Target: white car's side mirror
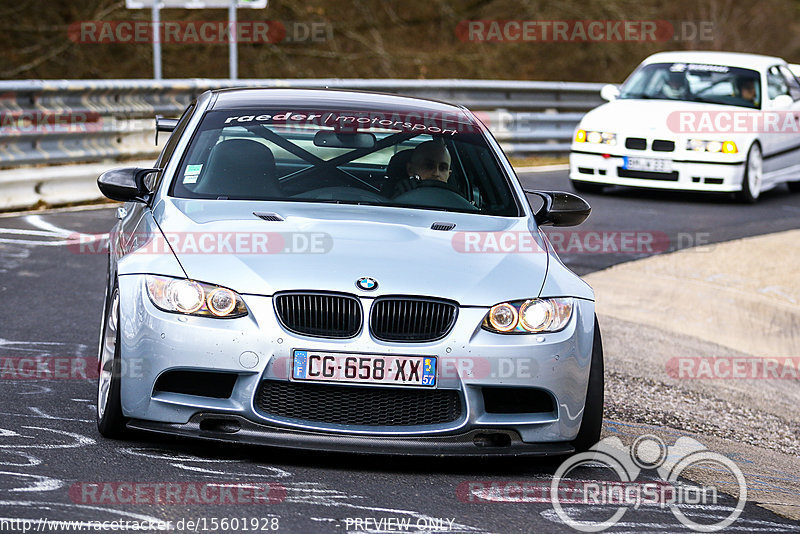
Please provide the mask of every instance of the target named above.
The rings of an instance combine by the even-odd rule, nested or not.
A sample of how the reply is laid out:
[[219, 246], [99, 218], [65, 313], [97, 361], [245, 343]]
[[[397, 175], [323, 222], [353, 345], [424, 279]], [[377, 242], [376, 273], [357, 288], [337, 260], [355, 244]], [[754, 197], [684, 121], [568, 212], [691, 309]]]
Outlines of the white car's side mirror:
[[617, 99], [620, 93], [619, 89], [615, 85], [611, 84], [606, 84], [601, 88], [600, 95], [604, 100], [609, 101], [613, 101]]
[[794, 102], [791, 96], [787, 95], [780, 95], [771, 101], [771, 109], [790, 109]]

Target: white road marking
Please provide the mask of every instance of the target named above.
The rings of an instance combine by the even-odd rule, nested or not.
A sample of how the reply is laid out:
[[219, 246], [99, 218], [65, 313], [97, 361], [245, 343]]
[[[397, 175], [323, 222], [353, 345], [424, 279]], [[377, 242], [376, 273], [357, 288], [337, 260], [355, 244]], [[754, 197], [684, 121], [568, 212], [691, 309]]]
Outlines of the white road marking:
[[51, 388], [37, 384], [31, 384], [24, 384], [35, 388], [39, 388], [38, 391], [31, 391], [17, 392], [16, 395], [30, 395], [34, 394], [38, 395], [52, 392], [52, 388]]
[[94, 420], [80, 419], [75, 418], [59, 417], [44, 417], [40, 415], [23, 414], [17, 413], [0, 412], [0, 415], [4, 416], [15, 417], [31, 418], [42, 419], [49, 419], [63, 421], [68, 421], [86, 423], [91, 423], [95, 422]]
[[65, 213], [87, 211], [95, 211], [103, 209], [111, 210], [123, 203], [115, 204], [104, 203], [106, 204], [87, 205], [57, 208], [53, 208], [42, 210], [30, 210], [4, 213], [0, 213], [0, 219], [5, 218], [14, 218], [23, 217], [29, 215], [45, 215], [57, 213]]
[[569, 170], [569, 163], [563, 164], [554, 164], [548, 165], [536, 166], [514, 167], [515, 172], [520, 173], [538, 173], [560, 171]]
[[86, 244], [101, 240], [108, 239], [109, 233], [97, 234], [86, 234], [62, 228], [45, 220], [39, 215], [28, 215], [23, 218], [24, 221], [38, 229], [0, 228], [0, 235], [18, 235], [30, 237], [37, 237], [50, 238], [50, 240], [39, 240], [8, 238], [0, 238], [0, 243], [4, 243], [35, 246], [61, 246], [80, 243]]
[[[207, 474], [229, 476], [235, 474], [228, 471], [220, 471], [202, 468], [201, 467], [191, 466], [179, 463], [170, 463], [171, 466], [188, 471]], [[246, 473], [247, 476], [270, 478], [283, 478], [291, 476], [291, 473], [278, 468], [267, 466], [257, 466], [259, 467], [273, 472], [271, 474], [251, 473]]]
[[27, 223], [35, 227], [53, 234], [59, 235], [62, 237], [68, 237], [73, 236], [77, 233], [57, 226], [49, 222], [42, 219], [40, 215], [30, 215], [23, 218]]
[[[7, 450], [3, 450], [1, 454], [8, 455], [14, 455], [22, 457], [26, 459], [28, 463], [19, 463], [3, 461], [0, 461], [0, 465], [19, 467], [26, 467], [39, 465], [43, 462], [39, 458], [30, 454], [21, 451]], [[17, 436], [19, 434], [13, 433]]]
[[[153, 523], [166, 522], [165, 520], [151, 516], [103, 507], [78, 504], [54, 502], [18, 501], [12, 501], [0, 500], [0, 506], [18, 506], [38, 509], [51, 510], [54, 508], [64, 508], [69, 509], [74, 508], [82, 510], [89, 510], [105, 512], [115, 515], [132, 518], [141, 521], [147, 521]], [[18, 518], [0, 517], [0, 520], [9, 520]], [[94, 523], [88, 522], [81, 522], [85, 525], [89, 525]]]
[[0, 491], [17, 492], [37, 492], [52, 491], [60, 488], [66, 485], [64, 481], [45, 476], [12, 472], [0, 471], [0, 475], [5, 475], [9, 477], [19, 477], [32, 479], [32, 484], [19, 488], [6, 489], [4, 488]]
[[[71, 443], [55, 444], [44, 443], [36, 445], [17, 445], [1, 444], [0, 448], [9, 449], [52, 449], [75, 448], [95, 444], [96, 440], [82, 435], [62, 430], [54, 429], [44, 427], [24, 426], [22, 428], [26, 429], [41, 430], [69, 437], [75, 440]], [[30, 436], [20, 436], [26, 438]]]

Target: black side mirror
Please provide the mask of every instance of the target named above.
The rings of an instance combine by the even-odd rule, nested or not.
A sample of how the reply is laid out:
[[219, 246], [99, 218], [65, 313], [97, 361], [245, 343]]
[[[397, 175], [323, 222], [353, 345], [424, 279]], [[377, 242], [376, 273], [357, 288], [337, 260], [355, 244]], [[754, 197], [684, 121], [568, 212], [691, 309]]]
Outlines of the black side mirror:
[[100, 176], [97, 181], [99, 188], [103, 195], [113, 200], [128, 202], [131, 201], [148, 202], [150, 192], [144, 184], [144, 178], [149, 174], [162, 171], [161, 169], [151, 168], [120, 168], [107, 171]]
[[543, 205], [534, 213], [535, 219], [538, 225], [550, 225], [559, 227], [576, 226], [584, 222], [591, 212], [591, 207], [585, 200], [578, 196], [571, 193], [555, 191], [537, 191], [525, 190], [525, 193], [536, 195], [543, 200]]

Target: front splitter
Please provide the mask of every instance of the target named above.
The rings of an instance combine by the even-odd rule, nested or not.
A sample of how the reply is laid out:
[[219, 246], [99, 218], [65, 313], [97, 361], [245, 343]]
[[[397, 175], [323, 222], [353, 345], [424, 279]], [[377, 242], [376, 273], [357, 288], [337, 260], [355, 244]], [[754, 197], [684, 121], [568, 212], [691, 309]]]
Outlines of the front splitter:
[[512, 430], [491, 428], [473, 430], [459, 434], [415, 437], [341, 434], [333, 434], [299, 430], [260, 424], [239, 416], [208, 413], [195, 414], [186, 424], [168, 423], [131, 419], [126, 426], [130, 429], [198, 439], [277, 447], [291, 449], [383, 455], [422, 456], [468, 456], [472, 457], [517, 456], [541, 457], [567, 455], [576, 451], [569, 442], [527, 443], [522, 441], [518, 433]]

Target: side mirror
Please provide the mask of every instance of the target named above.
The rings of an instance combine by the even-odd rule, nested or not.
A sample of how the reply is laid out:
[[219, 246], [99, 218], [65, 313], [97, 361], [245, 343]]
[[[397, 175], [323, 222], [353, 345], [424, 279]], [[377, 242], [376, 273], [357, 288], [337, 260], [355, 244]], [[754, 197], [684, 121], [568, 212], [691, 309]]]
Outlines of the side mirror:
[[151, 168], [121, 168], [107, 171], [100, 176], [97, 181], [98, 186], [102, 194], [108, 198], [115, 200], [127, 202], [133, 201], [144, 202], [148, 201], [150, 193], [144, 183], [144, 178], [149, 174], [162, 171], [161, 169]]
[[785, 110], [791, 108], [794, 102], [791, 96], [787, 95], [780, 95], [773, 99], [770, 107], [773, 109]]
[[600, 93], [601, 98], [607, 101], [612, 101], [616, 100], [619, 96], [620, 92], [617, 86], [610, 84], [606, 84], [601, 88]]
[[591, 212], [591, 207], [585, 200], [578, 196], [571, 193], [555, 191], [535, 191], [525, 190], [525, 193], [539, 196], [543, 201], [543, 205], [534, 213], [535, 219], [538, 225], [550, 225], [558, 227], [576, 226], [584, 222]]

